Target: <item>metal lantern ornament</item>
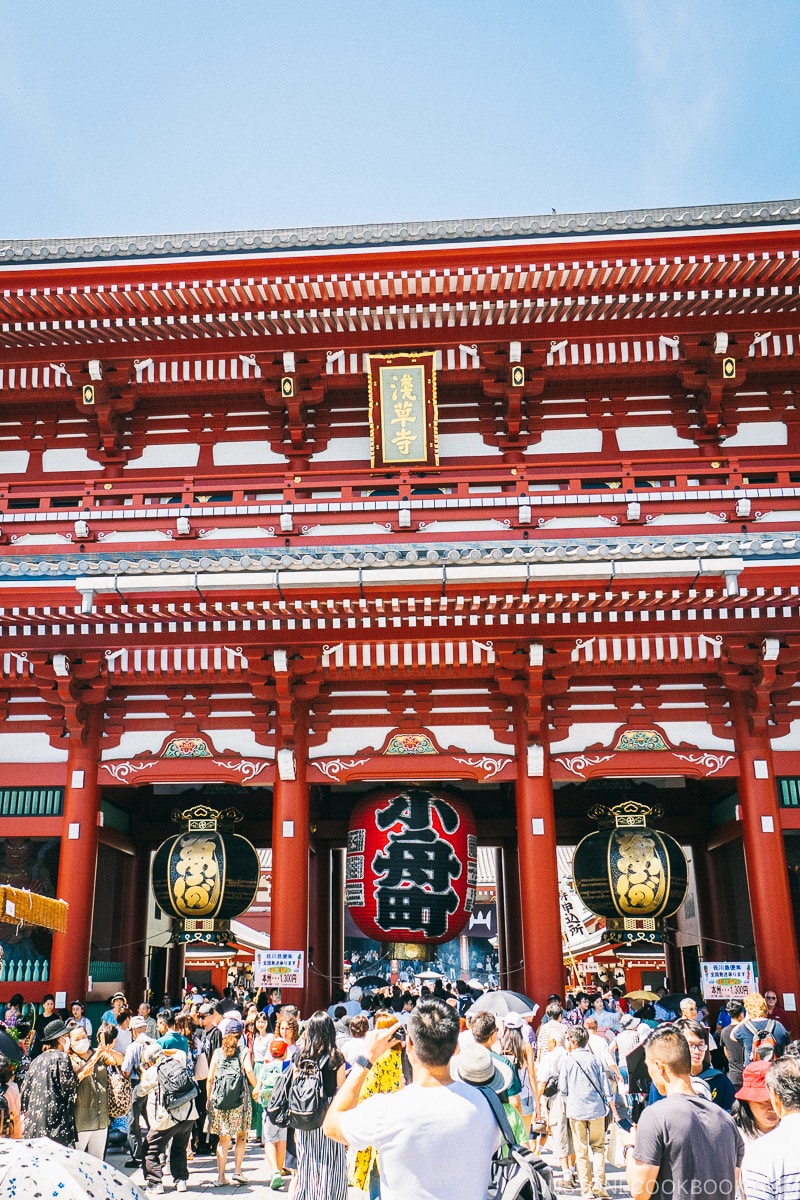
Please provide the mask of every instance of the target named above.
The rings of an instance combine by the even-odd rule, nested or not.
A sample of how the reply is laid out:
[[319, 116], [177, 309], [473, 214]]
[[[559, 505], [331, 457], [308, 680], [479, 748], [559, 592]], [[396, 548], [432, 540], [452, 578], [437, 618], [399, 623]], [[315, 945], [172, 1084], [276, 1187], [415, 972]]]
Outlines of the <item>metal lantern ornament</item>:
[[353, 808], [348, 829], [346, 872], [346, 902], [356, 926], [369, 937], [391, 945], [390, 958], [427, 958], [423, 947], [448, 941], [463, 931], [474, 905], [477, 874], [477, 840], [473, 813], [459, 796], [426, 787], [396, 787], [366, 794]]
[[260, 878], [260, 861], [256, 850], [247, 839], [233, 832], [234, 825], [242, 820], [242, 814], [235, 809], [219, 810], [200, 805], [172, 813], [172, 820], [183, 825], [182, 832], [164, 841], [156, 852], [152, 868], [152, 890], [160, 908], [175, 918], [177, 924], [172, 941], [218, 944], [231, 940], [230, 921], [247, 910], [254, 901]]
[[688, 864], [680, 845], [671, 837], [648, 826], [648, 817], [662, 817], [664, 810], [632, 801], [626, 801], [610, 808], [596, 804], [587, 814], [604, 828], [585, 837], [576, 848], [573, 858], [573, 876], [577, 893], [590, 911], [607, 919], [604, 940], [631, 946], [638, 944], [660, 946], [665, 941], [664, 918], [671, 916], [682, 906], [688, 886]]

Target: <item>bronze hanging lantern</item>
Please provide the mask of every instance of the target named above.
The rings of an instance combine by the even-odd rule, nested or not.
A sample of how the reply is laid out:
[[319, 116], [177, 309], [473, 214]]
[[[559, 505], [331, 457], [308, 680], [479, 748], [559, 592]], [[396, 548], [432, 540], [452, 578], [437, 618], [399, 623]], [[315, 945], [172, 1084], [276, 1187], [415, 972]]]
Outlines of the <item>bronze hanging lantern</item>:
[[675, 914], [683, 903], [688, 886], [688, 863], [681, 847], [673, 838], [648, 825], [648, 817], [661, 817], [664, 810], [632, 801], [626, 801], [614, 806], [594, 805], [587, 814], [604, 828], [586, 836], [576, 848], [573, 858], [573, 875], [578, 895], [590, 911], [607, 919], [604, 940], [628, 946], [661, 946], [665, 940], [664, 919]]
[[231, 808], [222, 811], [199, 805], [189, 809], [172, 813], [172, 820], [184, 826], [182, 832], [162, 843], [155, 855], [152, 868], [152, 889], [159, 906], [177, 921], [172, 940], [181, 943], [186, 942], [220, 944], [231, 939], [230, 921], [247, 910], [254, 901], [260, 878], [260, 863], [257, 851], [247, 839], [233, 832], [233, 826], [244, 818], [238, 810]]

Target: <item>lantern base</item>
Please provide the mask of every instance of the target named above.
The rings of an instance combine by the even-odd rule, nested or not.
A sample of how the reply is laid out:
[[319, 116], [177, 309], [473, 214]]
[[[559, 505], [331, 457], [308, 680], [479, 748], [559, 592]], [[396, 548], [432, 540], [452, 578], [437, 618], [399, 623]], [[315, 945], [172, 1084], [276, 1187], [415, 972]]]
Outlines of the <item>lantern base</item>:
[[186, 919], [176, 923], [171, 936], [171, 942], [175, 944], [200, 943], [207, 945], [220, 945], [233, 940], [229, 922], [223, 920], [201, 919]]
[[430, 956], [430, 948], [424, 944], [405, 942], [393, 942], [384, 944], [387, 956], [391, 959], [398, 959], [408, 961], [415, 961], [426, 962]]

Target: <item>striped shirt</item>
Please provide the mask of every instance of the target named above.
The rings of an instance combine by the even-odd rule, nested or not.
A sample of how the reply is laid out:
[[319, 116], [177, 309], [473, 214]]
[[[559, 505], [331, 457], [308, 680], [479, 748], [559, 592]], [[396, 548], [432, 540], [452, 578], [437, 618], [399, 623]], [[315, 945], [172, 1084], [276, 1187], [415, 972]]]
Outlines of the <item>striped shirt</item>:
[[776, 1129], [747, 1145], [742, 1168], [742, 1184], [748, 1200], [800, 1200], [800, 1112], [793, 1112], [785, 1115]]

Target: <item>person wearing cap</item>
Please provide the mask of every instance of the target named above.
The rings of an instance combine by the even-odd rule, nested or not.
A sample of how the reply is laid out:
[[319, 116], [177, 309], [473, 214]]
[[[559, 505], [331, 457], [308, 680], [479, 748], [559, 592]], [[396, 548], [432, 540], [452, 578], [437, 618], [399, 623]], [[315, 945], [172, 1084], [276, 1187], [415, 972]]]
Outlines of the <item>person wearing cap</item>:
[[144, 1142], [147, 1130], [146, 1117], [146, 1109], [147, 1097], [141, 1093], [139, 1086], [141, 1074], [141, 1060], [146, 1049], [155, 1042], [147, 1033], [147, 1020], [138, 1014], [130, 1019], [131, 1044], [126, 1051], [121, 1068], [122, 1074], [131, 1081], [133, 1092], [133, 1101], [128, 1116], [127, 1137], [130, 1157], [124, 1166], [129, 1167], [141, 1166], [144, 1158]]
[[118, 991], [112, 995], [110, 1002], [110, 1007], [102, 1015], [101, 1021], [110, 1024], [117, 1024], [118, 1018], [118, 1014], [124, 1009], [128, 1008], [127, 1000], [124, 992]]
[[77, 1132], [75, 1120], [75, 1102], [79, 1082], [67, 1053], [70, 1041], [69, 1029], [61, 1018], [55, 1018], [44, 1027], [41, 1037], [42, 1053], [32, 1061], [21, 1086], [21, 1102], [24, 1136], [28, 1138], [47, 1137], [65, 1146], [74, 1148], [77, 1143]]
[[143, 1170], [148, 1195], [164, 1193], [162, 1159], [169, 1148], [169, 1168], [177, 1192], [187, 1191], [188, 1172], [187, 1152], [197, 1111], [194, 1099], [189, 1099], [179, 1106], [168, 1109], [162, 1104], [158, 1073], [159, 1064], [167, 1058], [167, 1052], [157, 1041], [145, 1047], [141, 1059], [140, 1091], [146, 1098], [146, 1116], [148, 1131], [145, 1139]]
[[[242, 1042], [244, 1023], [228, 1018], [220, 1047], [215, 1052], [210, 1062], [207, 1083], [207, 1110], [209, 1121], [209, 1133], [217, 1136], [216, 1160], [218, 1173], [217, 1186], [227, 1186], [226, 1167], [229, 1150], [233, 1140], [234, 1160], [233, 1183], [244, 1186], [248, 1181], [242, 1172], [248, 1133], [251, 1123], [252, 1091], [257, 1086], [249, 1052]], [[215, 1081], [219, 1073], [220, 1079], [238, 1075], [240, 1080], [240, 1102], [236, 1107], [221, 1109], [215, 1105]]]
[[[800, 1194], [800, 1060], [792, 1055], [772, 1062], [752, 1062], [749, 1067], [767, 1065], [764, 1082], [779, 1122], [775, 1128], [747, 1145], [742, 1166], [742, 1186], [748, 1200], [795, 1200]], [[751, 1090], [745, 1085], [740, 1091]]]
[[772, 1063], [766, 1060], [759, 1060], [746, 1064], [742, 1073], [742, 1084], [736, 1092], [731, 1114], [746, 1144], [745, 1160], [747, 1156], [747, 1146], [778, 1126], [779, 1118], [771, 1102], [771, 1095], [766, 1083], [766, 1076]]
[[492, 1156], [500, 1141], [500, 1129], [486, 1100], [473, 1085], [452, 1078], [449, 1065], [458, 1048], [459, 1020], [457, 1011], [434, 999], [424, 999], [412, 1010], [407, 1027], [406, 1051], [412, 1072], [412, 1083], [392, 1094], [371, 1097], [356, 1107], [364, 1080], [374, 1062], [395, 1043], [398, 1024], [388, 1029], [373, 1029], [366, 1037], [367, 1052], [354, 1063], [343, 1085], [332, 1099], [322, 1129], [329, 1138], [348, 1144], [355, 1151], [374, 1145], [379, 1157], [383, 1193], [394, 1200], [421, 1195], [436, 1196], [438, 1200], [484, 1200], [488, 1189]]
[[650, 1033], [649, 1027], [636, 1016], [630, 1013], [620, 1015], [620, 1028], [613, 1040], [609, 1045], [609, 1052], [616, 1057], [624, 1088], [628, 1091], [629, 1077], [627, 1058], [646, 1038]]
[[[283, 1172], [287, 1142], [287, 1129], [274, 1124], [267, 1115], [265, 1110], [269, 1103], [275, 1084], [282, 1073], [290, 1065], [287, 1058], [287, 1044], [283, 1039], [270, 1035], [267, 1057], [255, 1063], [254, 1071], [257, 1082], [253, 1094], [255, 1119], [254, 1124], [258, 1138], [262, 1143], [272, 1190], [281, 1190], [284, 1180]], [[269, 1024], [266, 1012], [261, 1011], [257, 1020], [257, 1026]], [[260, 1034], [256, 1034], [254, 1046], [258, 1043]]]

